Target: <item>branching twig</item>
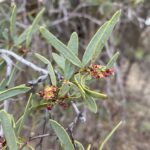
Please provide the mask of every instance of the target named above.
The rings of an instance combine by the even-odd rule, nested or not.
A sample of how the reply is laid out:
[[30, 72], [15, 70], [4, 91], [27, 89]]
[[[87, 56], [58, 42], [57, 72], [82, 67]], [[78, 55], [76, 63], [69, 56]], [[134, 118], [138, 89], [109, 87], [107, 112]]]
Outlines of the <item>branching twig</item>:
[[37, 71], [46, 75], [48, 74], [48, 71], [40, 67], [39, 67], [36, 65], [32, 63], [20, 56], [11, 51], [3, 49], [0, 49], [0, 54], [3, 54], [14, 57], [15, 59], [27, 66], [30, 67], [36, 71]]
[[55, 26], [70, 19], [75, 18], [84, 18], [89, 20], [93, 22], [98, 25], [101, 25], [101, 21], [100, 21], [97, 19], [91, 16], [86, 14], [76, 13], [70, 13], [69, 16], [66, 17], [65, 15], [65, 17], [58, 20], [52, 22], [51, 26]]
[[73, 121], [69, 124], [68, 129], [69, 130], [72, 132], [74, 127], [75, 127], [75, 126], [79, 121], [84, 122], [86, 121], [86, 119], [82, 112], [80, 111], [74, 102], [72, 102], [72, 105], [75, 111], [77, 116], [75, 117]]
[[40, 138], [43, 138], [51, 136], [56, 136], [54, 135], [53, 135], [49, 133], [48, 134], [44, 134], [32, 137], [29, 137], [27, 141], [21, 146], [22, 147], [18, 149], [21, 150], [28, 144], [28, 142], [34, 141], [32, 140], [36, 140]]

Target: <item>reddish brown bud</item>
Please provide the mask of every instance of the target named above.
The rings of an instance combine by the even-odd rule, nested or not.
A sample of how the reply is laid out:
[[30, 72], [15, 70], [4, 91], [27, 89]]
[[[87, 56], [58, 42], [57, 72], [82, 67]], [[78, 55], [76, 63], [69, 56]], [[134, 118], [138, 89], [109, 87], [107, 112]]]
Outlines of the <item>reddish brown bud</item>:
[[52, 104], [48, 104], [47, 107], [48, 110], [52, 110], [53, 106]]
[[108, 77], [114, 73], [114, 69], [110, 68], [108, 69], [104, 69], [106, 68], [100, 65], [97, 65], [93, 64], [90, 68], [91, 77], [92, 75], [93, 77], [99, 79], [97, 78], [101, 78]]
[[60, 102], [59, 104], [63, 109], [67, 109], [69, 107], [68, 103]]

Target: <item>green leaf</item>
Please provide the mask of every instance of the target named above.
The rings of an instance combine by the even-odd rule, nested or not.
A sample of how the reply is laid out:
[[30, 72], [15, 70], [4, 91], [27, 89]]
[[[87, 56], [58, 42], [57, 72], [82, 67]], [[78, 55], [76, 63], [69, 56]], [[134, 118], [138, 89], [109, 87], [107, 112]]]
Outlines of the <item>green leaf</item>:
[[91, 96], [95, 98], [106, 99], [107, 97], [107, 95], [97, 92], [90, 90], [87, 88], [83, 87], [86, 92], [87, 93]]
[[97, 113], [97, 105], [93, 97], [92, 97], [89, 95], [87, 93], [84, 99], [86, 101], [84, 101], [87, 106], [91, 112]]
[[107, 69], [112, 68], [114, 64], [117, 60], [119, 55], [119, 52], [116, 52], [109, 61], [106, 66]]
[[108, 22], [107, 22], [103, 24], [95, 34], [92, 38], [87, 47], [85, 52], [84, 53], [82, 60], [82, 62], [84, 66], [88, 64], [91, 60], [95, 50], [97, 48], [97, 44], [99, 43], [100, 36], [104, 31], [104, 30], [106, 27]]
[[80, 74], [76, 74], [74, 77], [75, 83], [78, 87], [81, 93], [82, 97], [85, 97], [85, 92], [81, 84], [81, 80], [80, 82], [81, 78]]
[[6, 88], [7, 86], [8, 88], [9, 84], [10, 86], [13, 81], [13, 79], [17, 71], [17, 67], [16, 67], [19, 63], [18, 61], [14, 66], [14, 68], [12, 70], [8, 80], [6, 84]]
[[51, 63], [48, 59], [41, 55], [37, 53], [35, 53], [35, 56], [44, 63], [48, 65], [48, 72], [50, 76], [52, 84], [52, 85], [56, 86], [57, 83], [55, 73]]
[[2, 110], [1, 112], [0, 110], [0, 119], [2, 126], [2, 130], [3, 128], [4, 135], [6, 139], [6, 140], [9, 150], [18, 150], [17, 142], [17, 138], [16, 138], [14, 130], [12, 124], [11, 118], [8, 113]]
[[27, 119], [29, 111], [29, 109], [31, 102], [32, 98], [32, 94], [30, 94], [29, 99], [28, 99], [26, 107], [23, 114], [21, 118], [21, 120], [17, 126], [18, 126], [17, 134], [19, 135], [24, 124]]
[[35, 56], [42, 62], [47, 65], [51, 62], [45, 57], [38, 53], [35, 53]]
[[2, 79], [2, 81], [0, 83], [0, 91], [2, 91], [6, 89], [7, 79]]
[[45, 8], [43, 8], [37, 15], [34, 20], [28, 33], [27, 32], [26, 41], [26, 47], [29, 47], [29, 45], [31, 41], [32, 35], [37, 31], [37, 27], [40, 20], [45, 10]]
[[3, 40], [9, 41], [9, 35], [8, 31], [9, 33], [8, 29], [4, 29], [3, 33], [2, 31], [2, 37], [5, 39]]
[[52, 85], [56, 86], [57, 84], [57, 82], [54, 70], [51, 64], [52, 63], [48, 64], [48, 72], [50, 75], [51, 80], [52, 84]]
[[64, 78], [65, 80], [69, 80], [71, 78], [75, 71], [75, 66], [72, 64], [67, 60], [66, 59], [65, 65]]
[[[68, 43], [68, 47], [71, 51], [72, 49], [72, 52], [76, 55], [78, 55], [78, 36], [76, 32], [73, 32]], [[75, 71], [75, 66], [67, 60], [66, 61], [65, 65], [64, 78], [67, 80], [69, 80], [72, 76]]]
[[102, 50], [105, 44], [112, 32], [114, 28], [120, 17], [121, 13], [121, 11], [117, 11], [110, 20], [103, 24], [100, 28], [95, 34], [91, 40], [83, 56], [82, 62], [84, 66], [88, 64], [90, 60], [95, 61], [97, 57], [98, 57]]
[[57, 136], [58, 137], [62, 147], [65, 149], [63, 150], [75, 150], [74, 146], [73, 145], [69, 136], [63, 127], [55, 121], [50, 119], [50, 123]]
[[87, 150], [91, 150], [91, 144], [89, 144], [87, 148]]
[[0, 81], [0, 88], [2, 86], [5, 81], [5, 79], [2, 79], [2, 81]]
[[104, 140], [101, 145], [100, 144], [99, 150], [103, 150], [103, 148], [104, 146], [114, 133], [122, 124], [124, 122], [120, 121], [108, 135]]
[[92, 59], [95, 61], [97, 57], [98, 57], [102, 50], [105, 44], [109, 38], [115, 26], [119, 20], [121, 13], [120, 9], [119, 11], [116, 12], [113, 16], [108, 22], [105, 29], [104, 30], [102, 34], [99, 39], [99, 41], [96, 46], [97, 47], [94, 51]]
[[55, 53], [52, 53], [53, 58], [54, 60], [61, 69], [64, 70], [65, 66], [65, 61], [64, 57], [59, 55]]
[[10, 18], [10, 30], [11, 38], [14, 40], [16, 36], [16, 5], [15, 4], [11, 7], [13, 7], [12, 10], [12, 14]]
[[82, 87], [87, 94], [94, 98], [106, 99], [107, 97], [107, 95], [97, 92], [91, 90], [87, 88], [86, 84], [85, 83], [88, 78], [89, 78], [88, 75], [84, 74], [86, 75], [81, 76], [81, 78], [80, 82]]
[[15, 39], [15, 46], [18, 46], [23, 43], [26, 39], [27, 35], [31, 28], [31, 26], [30, 26], [24, 30], [21, 34], [20, 36]]
[[40, 27], [40, 31], [43, 36], [47, 41], [49, 43], [59, 52], [68, 60], [73, 64], [79, 67], [82, 67], [81, 61], [79, 59], [71, 50], [68, 50], [70, 49], [59, 40], [51, 33], [45, 28], [44, 27]]
[[58, 94], [59, 97], [64, 97], [69, 91], [71, 87], [68, 83], [64, 83], [61, 87]]
[[1, 101], [11, 98], [11, 97], [16, 96], [20, 94], [22, 94], [27, 92], [32, 88], [28, 87], [24, 86], [26, 85], [20, 85], [6, 90], [0, 91], [0, 101]]
[[79, 43], [78, 34], [75, 32], [74, 31], [71, 35], [70, 39], [68, 43], [68, 47], [71, 51], [72, 50], [73, 53], [77, 55], [78, 55], [78, 51]]
[[83, 146], [80, 142], [75, 140], [75, 145], [76, 145], [78, 149], [76, 150], [85, 150]]

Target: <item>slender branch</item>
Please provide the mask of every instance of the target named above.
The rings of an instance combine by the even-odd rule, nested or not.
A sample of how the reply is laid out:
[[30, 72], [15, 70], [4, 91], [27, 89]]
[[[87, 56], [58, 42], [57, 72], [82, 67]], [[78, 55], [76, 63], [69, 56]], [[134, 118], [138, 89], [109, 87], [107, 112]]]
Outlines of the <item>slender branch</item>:
[[82, 112], [80, 111], [74, 102], [72, 102], [72, 105], [75, 111], [77, 116], [75, 117], [73, 121], [69, 124], [68, 129], [68, 131], [69, 129], [72, 133], [73, 129], [79, 121], [84, 122], [86, 121], [86, 119]]
[[72, 105], [77, 115], [81, 114], [80, 113], [80, 111], [74, 102], [72, 102]]
[[[49, 118], [48, 111], [47, 109], [45, 112], [44, 122], [43, 125], [43, 129], [42, 134], [46, 133], [45, 132], [47, 122]], [[43, 138], [44, 137], [41, 137], [39, 143], [35, 146], [36, 150], [38, 146], [40, 146], [40, 150], [42, 150]]]
[[29, 137], [27, 141], [21, 146], [22, 147], [18, 149], [21, 150], [26, 146], [28, 142], [30, 142], [34, 140], [36, 140], [40, 138], [46, 138], [44, 137], [55, 136], [49, 133], [48, 134], [44, 134], [32, 137]]
[[39, 78], [34, 80], [28, 81], [29, 86], [32, 86], [37, 84], [43, 81], [47, 78], [47, 75], [43, 75], [39, 77], [37, 77]]
[[13, 57], [20, 62], [29, 67], [35, 70], [36, 71], [40, 72], [47, 75], [48, 73], [48, 71], [40, 67], [39, 67], [36, 65], [32, 63], [20, 56], [11, 51], [3, 49], [0, 49], [0, 53], [3, 54], [5, 54]]
[[98, 25], [101, 25], [102, 22], [95, 18], [91, 16], [86, 14], [74, 13], [70, 13], [69, 15], [62, 18], [58, 20], [52, 22], [51, 26], [55, 26], [61, 23], [70, 20], [68, 19], [79, 18], [84, 18], [89, 20]]

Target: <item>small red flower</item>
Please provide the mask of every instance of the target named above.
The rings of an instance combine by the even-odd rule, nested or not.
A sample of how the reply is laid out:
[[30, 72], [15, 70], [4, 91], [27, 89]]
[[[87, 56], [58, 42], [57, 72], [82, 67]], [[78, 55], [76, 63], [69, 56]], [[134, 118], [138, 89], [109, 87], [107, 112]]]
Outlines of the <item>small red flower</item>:
[[46, 100], [50, 100], [56, 97], [57, 89], [55, 86], [47, 86], [42, 90], [44, 91], [41, 91], [38, 93], [40, 97], [41, 97]]
[[111, 69], [106, 69], [104, 66], [98, 65], [93, 64], [90, 68], [91, 77], [92, 75], [93, 77], [98, 79], [99, 78], [109, 77], [110, 76], [114, 73], [114, 69], [110, 68]]
[[59, 104], [63, 109], [67, 109], [69, 107], [68, 103], [62, 102], [59, 103]]
[[43, 90], [38, 93], [38, 95], [44, 99], [44, 100], [48, 100], [49, 101], [50, 99], [50, 104], [47, 104], [47, 108], [48, 110], [52, 110], [53, 106], [57, 104], [64, 108], [65, 109], [69, 107], [68, 103], [65, 101], [68, 99], [68, 95], [67, 94], [60, 98], [56, 97], [58, 96], [58, 88], [54, 86], [46, 86]]
[[47, 107], [48, 110], [52, 110], [53, 106], [52, 104], [48, 104]]

